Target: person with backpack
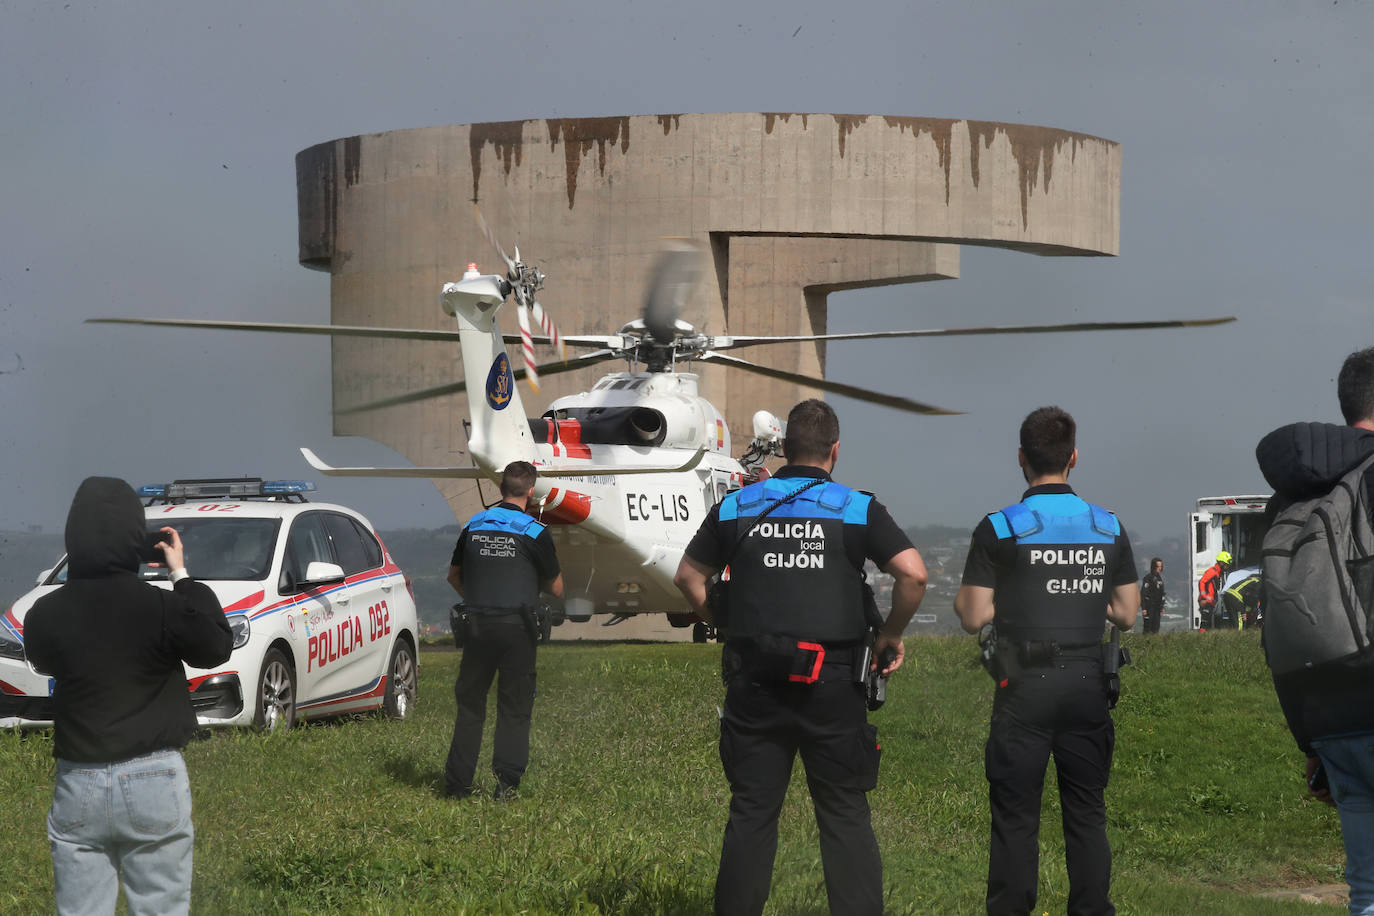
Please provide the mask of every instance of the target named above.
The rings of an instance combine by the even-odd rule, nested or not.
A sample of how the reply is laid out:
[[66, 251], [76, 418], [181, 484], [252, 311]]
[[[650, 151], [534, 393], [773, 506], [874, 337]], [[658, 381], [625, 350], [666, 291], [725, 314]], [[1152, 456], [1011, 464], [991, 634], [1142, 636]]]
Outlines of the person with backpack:
[[1280, 704], [1297, 745], [1307, 755], [1306, 772], [1310, 795], [1339, 809], [1352, 914], [1374, 914], [1374, 659], [1369, 638], [1369, 613], [1374, 604], [1374, 564], [1369, 558], [1374, 502], [1374, 351], [1373, 347], [1349, 355], [1338, 374], [1337, 393], [1346, 426], [1322, 423], [1296, 423], [1276, 429], [1261, 440], [1255, 452], [1261, 472], [1275, 491], [1266, 513], [1273, 522], [1263, 544], [1264, 646]]

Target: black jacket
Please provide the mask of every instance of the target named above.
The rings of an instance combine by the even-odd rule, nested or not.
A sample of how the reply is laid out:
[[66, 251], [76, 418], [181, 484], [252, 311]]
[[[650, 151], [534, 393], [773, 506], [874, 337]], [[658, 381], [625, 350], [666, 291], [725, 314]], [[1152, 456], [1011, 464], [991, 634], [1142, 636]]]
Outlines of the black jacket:
[[[1374, 432], [1351, 427], [1320, 423], [1299, 423], [1279, 428], [1265, 436], [1256, 448], [1257, 461], [1266, 480], [1276, 491], [1266, 511], [1268, 521], [1293, 502], [1318, 497], [1329, 491], [1340, 478], [1374, 450]], [[1274, 680], [1278, 697], [1291, 730], [1301, 749], [1311, 756], [1311, 740], [1329, 736], [1374, 733], [1374, 670], [1325, 669], [1310, 671], [1299, 671]], [[1365, 476], [1365, 490], [1374, 495], [1374, 470]]]
[[80, 485], [68, 515], [65, 535], [68, 567], [67, 584], [37, 601], [25, 619], [25, 651], [34, 666], [54, 677], [54, 757], [74, 762], [105, 763], [128, 759], [162, 749], [183, 747], [195, 729], [183, 661], [197, 667], [211, 667], [229, 659], [233, 638], [218, 599], [207, 585], [185, 578], [168, 591], [138, 579], [138, 550], [148, 530], [142, 505], [129, 485], [115, 478], [89, 478]]
[[1141, 602], [1142, 609], [1155, 613], [1160, 612], [1163, 608], [1165, 596], [1165, 589], [1162, 577], [1152, 571], [1143, 578], [1140, 588]]

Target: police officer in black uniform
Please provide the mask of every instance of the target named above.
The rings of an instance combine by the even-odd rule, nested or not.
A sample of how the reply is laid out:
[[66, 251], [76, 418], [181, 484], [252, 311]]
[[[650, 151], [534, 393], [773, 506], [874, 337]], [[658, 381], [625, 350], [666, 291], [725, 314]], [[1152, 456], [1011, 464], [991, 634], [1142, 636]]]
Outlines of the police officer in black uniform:
[[[723, 653], [726, 689], [719, 750], [732, 795], [715, 892], [716, 913], [761, 914], [768, 895], [777, 842], [777, 823], [795, 756], [801, 754], [819, 827], [826, 886], [831, 913], [878, 914], [882, 909], [882, 867], [865, 794], [876, 786], [878, 764], [877, 731], [866, 723], [864, 650], [867, 636], [863, 565], [867, 558], [895, 577], [891, 612], [875, 641], [873, 659], [892, 652], [883, 673], [895, 672], [905, 656], [901, 636], [924, 595], [927, 573], [920, 555], [876, 498], [831, 481], [829, 476], [838, 455], [839, 424], [833, 410], [821, 400], [798, 403], [788, 417], [784, 449], [788, 464], [768, 479], [729, 494], [713, 508], [685, 552], [675, 580], [697, 614], [723, 628], [727, 640]], [[705, 605], [710, 578], [727, 565], [729, 575], [723, 622]]]
[[1144, 618], [1143, 632], [1149, 634], [1158, 634], [1160, 627], [1165, 597], [1165, 585], [1162, 577], [1163, 561], [1158, 557], [1153, 557], [1150, 562], [1150, 572], [1146, 574], [1140, 585], [1141, 601], [1141, 611]]
[[457, 710], [454, 732], [445, 768], [445, 795], [464, 798], [476, 791], [473, 783], [491, 682], [499, 674], [492, 768], [497, 780], [496, 798], [514, 798], [528, 763], [531, 714], [535, 693], [537, 628], [531, 624], [541, 588], [558, 598], [563, 594], [563, 582], [554, 546], [548, 528], [525, 512], [538, 473], [533, 464], [518, 460], [506, 466], [500, 483], [501, 503], [471, 517], [458, 538], [447, 579], [463, 597], [462, 610], [466, 618], [462, 660], [455, 686]]
[[985, 517], [974, 530], [955, 609], [966, 632], [977, 633], [988, 623], [996, 625], [996, 692], [985, 758], [991, 809], [991, 837], [986, 905], [988, 914], [1028, 914], [1037, 900], [1038, 834], [1044, 776], [1049, 756], [1054, 756], [1061, 802], [1069, 885], [1068, 914], [1114, 914], [1109, 897], [1111, 854], [1106, 835], [1104, 797], [1114, 748], [1114, 729], [1104, 672], [1103, 616], [1123, 631], [1132, 628], [1140, 602], [1134, 561], [1127, 535], [1115, 515], [1076, 496], [1066, 480], [1077, 459], [1074, 418], [1058, 407], [1043, 407], [1029, 414], [1021, 426], [1018, 459], [1028, 485], [1021, 502]]

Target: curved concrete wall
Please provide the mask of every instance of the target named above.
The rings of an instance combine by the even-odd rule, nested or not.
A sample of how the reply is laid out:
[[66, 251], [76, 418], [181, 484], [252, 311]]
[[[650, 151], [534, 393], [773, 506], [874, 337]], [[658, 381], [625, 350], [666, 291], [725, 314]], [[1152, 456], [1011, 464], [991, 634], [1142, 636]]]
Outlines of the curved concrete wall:
[[[471, 208], [475, 199], [509, 251], [515, 244], [550, 276], [541, 300], [565, 333], [609, 333], [639, 314], [641, 297], [663, 237], [690, 237], [709, 252], [707, 276], [683, 318], [710, 333], [791, 334], [825, 331], [828, 291], [958, 276], [958, 243], [995, 245], [1045, 255], [1115, 255], [1119, 249], [1120, 146], [1102, 138], [1030, 125], [885, 116], [763, 113], [662, 115], [514, 121], [405, 130], [333, 140], [297, 154], [300, 263], [330, 272], [334, 323], [445, 328], [437, 290], [472, 261], [494, 273], [499, 261], [481, 234]], [[337, 339], [333, 364], [335, 408], [461, 379], [456, 346]], [[418, 464], [465, 463], [465, 401], [458, 396], [336, 420], [335, 433], [377, 438]], [[725, 409], [738, 449], [749, 435], [749, 418], [760, 406], [782, 414], [808, 389], [707, 367], [701, 390]], [[740, 356], [786, 369], [820, 372], [825, 362], [822, 345], [753, 348]], [[527, 406], [533, 414], [558, 395], [585, 389], [602, 373], [592, 369], [549, 379]], [[460, 519], [476, 506], [470, 482], [440, 483]]]

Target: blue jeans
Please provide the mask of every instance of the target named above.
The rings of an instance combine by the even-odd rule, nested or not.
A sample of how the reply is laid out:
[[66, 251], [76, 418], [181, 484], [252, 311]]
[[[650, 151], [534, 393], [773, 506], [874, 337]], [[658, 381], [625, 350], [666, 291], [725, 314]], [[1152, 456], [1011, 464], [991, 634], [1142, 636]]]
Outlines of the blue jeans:
[[1374, 916], [1374, 734], [1340, 738], [1324, 738], [1313, 741], [1313, 747], [1325, 766], [1332, 796], [1338, 807], [1346, 856], [1346, 879], [1350, 889], [1349, 913], [1353, 916]]
[[106, 764], [83, 764], [58, 759], [53, 801], [47, 823], [55, 880], [55, 900], [59, 914], [113, 914], [121, 880], [130, 914], [184, 914], [189, 912], [193, 842], [190, 787], [185, 764], [178, 750], [164, 750], [128, 760]]

